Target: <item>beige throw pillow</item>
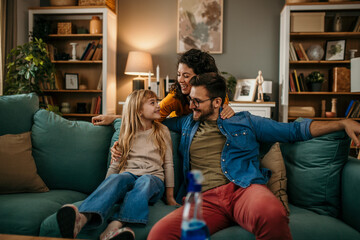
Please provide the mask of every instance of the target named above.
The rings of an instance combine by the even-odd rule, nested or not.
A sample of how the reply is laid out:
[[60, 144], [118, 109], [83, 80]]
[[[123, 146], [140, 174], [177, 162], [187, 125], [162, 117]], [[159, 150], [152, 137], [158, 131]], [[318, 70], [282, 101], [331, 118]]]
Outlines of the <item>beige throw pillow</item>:
[[0, 136], [0, 193], [2, 194], [26, 192], [47, 192], [49, 189], [37, 173], [37, 169], [32, 155], [31, 132], [26, 132], [24, 133], [15, 135], [11, 134]]
[[275, 143], [261, 160], [260, 163], [261, 167], [266, 168], [271, 170], [272, 174], [267, 184], [267, 186], [282, 203], [286, 210], [289, 216], [290, 211], [288, 205], [288, 197], [286, 192], [287, 188], [287, 183], [286, 170], [279, 143]]

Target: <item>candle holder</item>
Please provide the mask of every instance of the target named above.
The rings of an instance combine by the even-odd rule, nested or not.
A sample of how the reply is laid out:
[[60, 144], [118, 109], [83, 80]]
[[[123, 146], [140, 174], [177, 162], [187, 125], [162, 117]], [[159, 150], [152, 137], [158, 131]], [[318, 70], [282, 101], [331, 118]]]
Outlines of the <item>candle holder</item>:
[[359, 51], [356, 49], [351, 49], [349, 50], [350, 54], [350, 59], [355, 58], [355, 53]]
[[77, 47], [78, 43], [70, 43], [70, 44], [72, 47], [72, 59], [69, 60], [72, 61], [76, 61], [77, 60], [76, 57], [76, 45]]

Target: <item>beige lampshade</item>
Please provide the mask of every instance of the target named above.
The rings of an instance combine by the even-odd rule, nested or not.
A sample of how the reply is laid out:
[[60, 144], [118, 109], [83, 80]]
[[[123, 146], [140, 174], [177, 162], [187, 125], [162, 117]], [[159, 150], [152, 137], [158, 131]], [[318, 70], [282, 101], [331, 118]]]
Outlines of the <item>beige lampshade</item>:
[[152, 57], [150, 53], [138, 51], [130, 51], [128, 55], [127, 61], [125, 69], [125, 74], [129, 75], [148, 76], [150, 70], [151, 74], [152, 76], [153, 74], [153, 70]]

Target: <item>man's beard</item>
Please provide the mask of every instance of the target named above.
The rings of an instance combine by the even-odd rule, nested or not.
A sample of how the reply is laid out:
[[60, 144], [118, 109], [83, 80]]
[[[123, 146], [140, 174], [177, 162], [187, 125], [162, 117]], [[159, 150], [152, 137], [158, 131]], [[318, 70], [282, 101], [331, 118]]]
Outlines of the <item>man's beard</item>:
[[[193, 116], [193, 120], [195, 121], [199, 121], [202, 122], [208, 120], [209, 117], [214, 114], [214, 107], [211, 105], [209, 109], [206, 111], [203, 110], [199, 118], [197, 119], [194, 118], [194, 114]], [[196, 111], [196, 109], [192, 110], [195, 111]]]

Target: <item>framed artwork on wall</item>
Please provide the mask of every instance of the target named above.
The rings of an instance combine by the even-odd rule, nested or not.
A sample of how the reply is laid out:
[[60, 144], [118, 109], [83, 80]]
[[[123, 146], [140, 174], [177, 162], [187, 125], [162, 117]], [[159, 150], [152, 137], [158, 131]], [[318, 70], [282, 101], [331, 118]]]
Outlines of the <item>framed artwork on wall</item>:
[[177, 39], [177, 53], [182, 53], [193, 48], [199, 49], [214, 54], [222, 54], [223, 34], [223, 0], [178, 0]]
[[65, 89], [70, 90], [78, 90], [79, 88], [79, 75], [76, 73], [65, 73]]
[[253, 102], [254, 100], [255, 95], [256, 91], [256, 79], [238, 79], [237, 82], [236, 89], [234, 97], [234, 101], [240, 101]]
[[326, 55], [325, 60], [344, 60], [345, 54], [346, 40], [337, 40], [333, 41], [327, 41], [326, 44]]

